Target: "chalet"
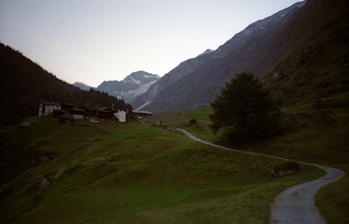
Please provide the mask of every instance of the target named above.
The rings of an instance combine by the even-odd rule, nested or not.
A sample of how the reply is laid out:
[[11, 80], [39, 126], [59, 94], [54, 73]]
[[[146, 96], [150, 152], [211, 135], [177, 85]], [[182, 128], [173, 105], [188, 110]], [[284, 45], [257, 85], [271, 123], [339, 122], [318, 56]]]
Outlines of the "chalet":
[[97, 111], [97, 109], [91, 109], [84, 107], [79, 107], [80, 109], [84, 109], [85, 111], [85, 117], [96, 117]]
[[60, 110], [56, 109], [54, 111], [53, 109], [52, 117], [55, 118], [59, 118], [65, 115], [65, 111], [64, 110]]
[[39, 106], [39, 116], [45, 116], [53, 113], [54, 110], [61, 110], [62, 105], [59, 103], [52, 102], [48, 102], [42, 101]]
[[151, 115], [153, 114], [149, 111], [143, 111], [135, 110], [131, 110], [128, 116], [131, 118], [129, 119], [137, 120], [141, 120], [145, 118], [153, 116]]
[[113, 115], [118, 119], [118, 121], [123, 123], [126, 122], [126, 112], [125, 111], [121, 111], [119, 110], [118, 112]]
[[114, 113], [112, 109], [108, 107], [105, 107], [98, 109], [96, 113], [96, 114], [98, 118], [109, 119], [113, 118]]
[[73, 108], [71, 111], [71, 112], [73, 119], [78, 120], [83, 120], [85, 115], [85, 110], [80, 108]]
[[[99, 109], [92, 110], [82, 107], [75, 107], [74, 104], [66, 103], [61, 103], [63, 104], [52, 102], [42, 101], [39, 106], [39, 116], [43, 116], [51, 114], [53, 118], [59, 118], [62, 123], [72, 123], [76, 120], [82, 120], [86, 117], [95, 117], [105, 119], [112, 119], [114, 115], [114, 110], [108, 107], [99, 108]], [[126, 112], [123, 113], [120, 113], [119, 120], [121, 122], [126, 122]]]
[[67, 112], [67, 113], [71, 113], [74, 108], [74, 104], [68, 103], [64, 103], [63, 102], [62, 107], [61, 109]]

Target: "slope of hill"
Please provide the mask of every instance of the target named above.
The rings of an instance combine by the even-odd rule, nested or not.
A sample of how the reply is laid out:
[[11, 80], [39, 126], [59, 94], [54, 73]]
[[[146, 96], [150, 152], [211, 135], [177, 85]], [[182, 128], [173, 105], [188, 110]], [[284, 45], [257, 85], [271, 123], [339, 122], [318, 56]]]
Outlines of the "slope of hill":
[[19, 52], [14, 50], [7, 46], [0, 44], [0, 71], [1, 75], [0, 84], [0, 99], [1, 103], [0, 108], [0, 126], [15, 122], [27, 116], [34, 116], [38, 114], [38, 107], [41, 100], [51, 101], [65, 103], [72, 103], [78, 106], [83, 106], [87, 108], [92, 108], [106, 106], [112, 107], [113, 103], [116, 108], [122, 109], [131, 108], [125, 102], [114, 97], [109, 96], [105, 93], [93, 90], [86, 92], [59, 79], [52, 74], [46, 71], [40, 66], [24, 56]]
[[[215, 57], [202, 65], [193, 72], [164, 89], [159, 96], [148, 105], [148, 109], [158, 113], [169, 111], [179, 111], [188, 110], [210, 104], [219, 93], [223, 85], [237, 73], [246, 70], [250, 71], [258, 76], [272, 71], [278, 63], [284, 60], [295, 52], [309, 51], [308, 47], [311, 42], [323, 47], [317, 47], [319, 51], [312, 53], [322, 65], [328, 69], [336, 67], [344, 69], [347, 62], [347, 55], [344, 55], [345, 49], [341, 47], [347, 39], [346, 34], [348, 28], [346, 24], [348, 12], [348, 6], [346, 1], [337, 1], [329, 3], [325, 1], [318, 2], [309, 0], [302, 6], [305, 3], [299, 3], [270, 17], [251, 25], [228, 41], [225, 45], [232, 46], [231, 51], [227, 52], [222, 50], [224, 45], [216, 52], [222, 52], [223, 57]], [[326, 42], [330, 42], [330, 45], [333, 49], [326, 55], [321, 52], [322, 48], [326, 49]], [[338, 58], [337, 52], [341, 50], [340, 59], [334, 63], [333, 59], [327, 60], [334, 53], [333, 57]], [[337, 80], [346, 80], [345, 71], [341, 75], [337, 74]], [[307, 85], [313, 85], [312, 81], [307, 83], [305, 81], [303, 89], [307, 89]], [[325, 80], [322, 84], [318, 83], [318, 86], [325, 85]], [[273, 18], [285, 18], [282, 20], [277, 20]], [[338, 38], [343, 40], [336, 44]], [[329, 73], [323, 70], [321, 74]], [[294, 71], [301, 67], [294, 67]], [[306, 57], [301, 60], [307, 60]]]
[[127, 102], [131, 102], [138, 96], [146, 92], [151, 85], [160, 79], [160, 76], [143, 71], [138, 71], [132, 73], [126, 77], [121, 81], [105, 81], [98, 86], [97, 90], [108, 93], [109, 95], [124, 99]]
[[160, 80], [151, 85], [147, 91], [143, 94], [138, 97], [134, 100], [133, 99], [132, 105], [136, 108], [142, 108], [153, 101], [162, 91], [175, 82], [179, 80], [185, 76], [195, 71], [199, 67], [213, 57], [212, 50], [208, 50], [194, 58], [189, 59], [181, 63], [175, 68], [168, 73], [163, 76]]
[[[322, 2], [308, 1], [309, 2], [306, 6], [293, 21], [293, 30], [298, 30], [296, 39], [303, 38], [302, 33], [310, 37], [306, 43], [291, 53], [261, 77], [263, 81], [269, 85], [275, 97], [285, 104], [284, 106], [308, 110], [312, 108], [319, 109], [346, 107], [349, 106], [349, 33], [349, 3], [346, 1]], [[286, 29], [284, 33], [285, 38], [291, 35], [292, 30]]]
[[[161, 90], [161, 94], [158, 93], [147, 108], [155, 112], [181, 111], [196, 108], [210, 103], [220, 91], [221, 87], [239, 71], [248, 70], [257, 73], [264, 71], [275, 63], [281, 57], [294, 48], [293, 44], [284, 48], [276, 49], [275, 46], [276, 37], [280, 30], [294, 15], [305, 3], [300, 2], [273, 15], [250, 25], [212, 53], [209, 53], [210, 57], [197, 66], [192, 70], [174, 81]], [[165, 75], [157, 84], [163, 81], [166, 77]]]
[[[268, 223], [269, 214], [268, 206], [273, 197], [285, 187], [313, 178], [321, 174], [315, 169], [302, 165], [302, 171], [296, 175], [282, 178], [271, 178], [270, 168], [281, 162], [274, 159], [241, 154], [196, 143], [179, 133], [162, 128], [151, 126], [151, 123], [127, 123], [122, 125], [111, 122], [107, 122], [96, 125], [83, 120], [72, 126], [60, 125], [48, 117], [29, 118], [31, 125], [28, 129], [9, 128], [0, 133], [0, 137], [5, 137], [0, 143], [0, 147], [11, 145], [11, 151], [0, 158], [3, 166], [0, 172], [14, 175], [9, 170], [14, 171], [25, 165], [26, 161], [11, 167], [5, 166], [17, 155], [20, 159], [22, 154], [31, 155], [42, 152], [52, 156], [51, 160], [30, 169], [11, 181], [0, 186], [0, 223], [114, 223], [117, 219], [117, 223], [193, 223], [193, 219], [201, 223]], [[23, 141], [16, 141], [17, 136], [24, 136]], [[184, 114], [179, 114], [172, 117], [176, 119]], [[188, 117], [184, 119], [188, 122]]]

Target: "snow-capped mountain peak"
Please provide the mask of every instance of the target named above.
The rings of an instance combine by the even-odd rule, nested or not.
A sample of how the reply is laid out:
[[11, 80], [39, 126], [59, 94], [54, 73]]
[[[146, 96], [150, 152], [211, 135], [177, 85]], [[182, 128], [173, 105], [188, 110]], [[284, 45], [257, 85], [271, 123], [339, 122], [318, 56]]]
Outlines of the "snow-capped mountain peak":
[[122, 98], [127, 102], [129, 102], [139, 95], [140, 95], [147, 91], [150, 86], [151, 85], [160, 79], [160, 76], [143, 71], [138, 71], [132, 73], [126, 77], [121, 81], [105, 81], [98, 86], [97, 90], [101, 91], [106, 92], [110, 95]]
[[92, 88], [93, 89], [95, 89], [95, 87], [92, 87], [84, 83], [80, 82], [75, 82], [73, 85], [83, 90], [88, 91]]
[[141, 83], [141, 81], [139, 80], [133, 79], [135, 78], [130, 77], [130, 78], [132, 81], [133, 82], [136, 84], [140, 85]]

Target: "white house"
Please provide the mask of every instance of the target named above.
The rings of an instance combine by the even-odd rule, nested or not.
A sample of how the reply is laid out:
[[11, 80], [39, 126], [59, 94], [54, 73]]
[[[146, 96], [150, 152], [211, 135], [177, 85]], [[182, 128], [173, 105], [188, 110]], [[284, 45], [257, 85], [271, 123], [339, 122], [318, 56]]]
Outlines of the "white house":
[[39, 116], [45, 116], [49, 114], [52, 114], [53, 112], [53, 110], [61, 110], [61, 104], [53, 102], [46, 102], [44, 101], [40, 103], [39, 108]]
[[121, 111], [119, 110], [118, 112], [114, 114], [115, 116], [119, 121], [120, 122], [124, 123], [125, 121], [126, 123], [126, 112], [125, 111]]

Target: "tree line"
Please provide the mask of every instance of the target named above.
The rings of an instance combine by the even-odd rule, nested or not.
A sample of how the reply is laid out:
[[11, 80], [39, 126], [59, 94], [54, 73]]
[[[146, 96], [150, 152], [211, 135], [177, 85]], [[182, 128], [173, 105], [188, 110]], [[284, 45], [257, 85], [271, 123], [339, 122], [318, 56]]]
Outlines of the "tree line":
[[41, 66], [27, 58], [21, 53], [14, 50], [10, 47], [0, 43], [0, 98], [1, 102], [0, 107], [0, 126], [11, 124], [19, 121], [25, 117], [38, 115], [38, 108], [41, 101], [51, 101], [61, 103], [69, 103], [90, 109], [96, 109], [100, 107], [115, 107], [113, 108], [123, 110], [132, 109], [131, 105], [125, 103], [124, 101], [108, 95], [109, 94], [92, 89], [88, 91], [84, 91], [59, 79], [51, 73], [42, 68]]

